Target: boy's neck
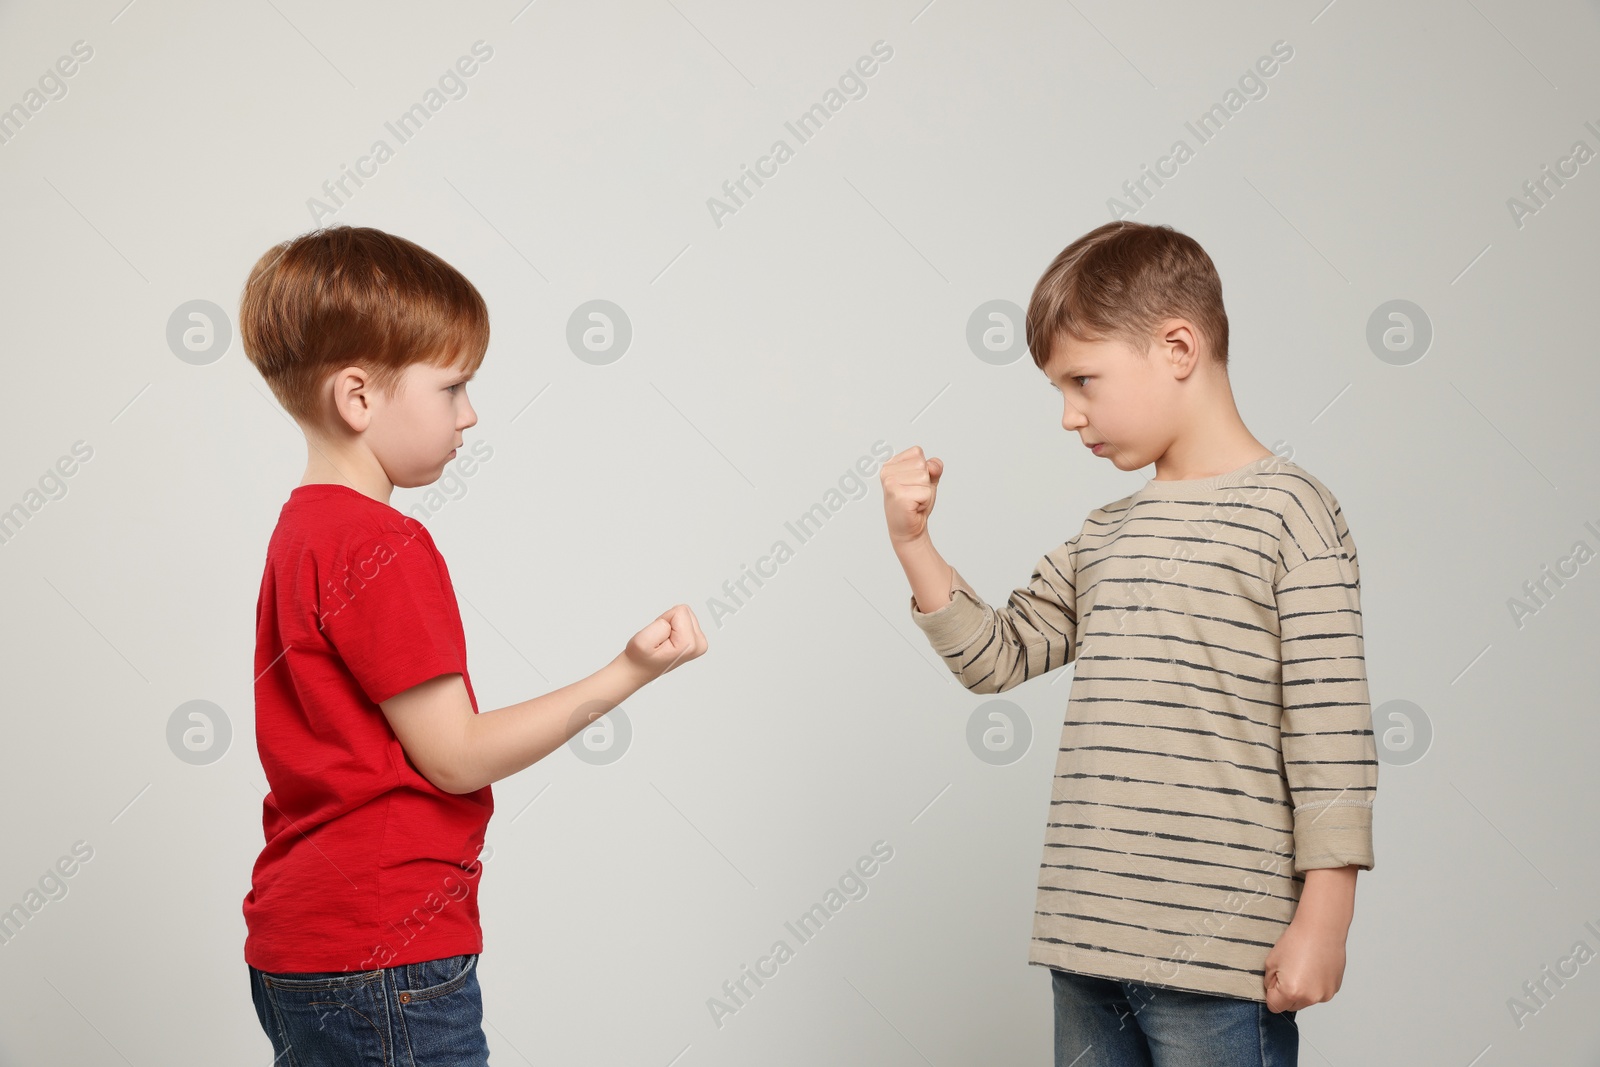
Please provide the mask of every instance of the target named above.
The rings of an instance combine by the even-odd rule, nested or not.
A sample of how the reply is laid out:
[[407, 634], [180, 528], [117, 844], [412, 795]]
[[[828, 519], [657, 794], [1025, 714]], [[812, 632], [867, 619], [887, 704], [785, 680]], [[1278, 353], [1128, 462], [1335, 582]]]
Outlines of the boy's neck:
[[300, 485], [321, 484], [338, 484], [347, 486], [383, 504], [389, 504], [394, 486], [369, 452], [358, 453], [340, 449], [325, 441], [314, 441], [307, 435], [308, 461]]
[[1249, 435], [1244, 439], [1219, 448], [1215, 442], [1206, 442], [1204, 449], [1179, 451], [1183, 446], [1176, 442], [1155, 463], [1156, 471], [1153, 481], [1173, 481], [1203, 479], [1234, 471], [1254, 461], [1274, 454], [1271, 450]]
[[1256, 439], [1242, 421], [1232, 400], [1231, 390], [1224, 384], [1221, 395], [1201, 404], [1155, 463], [1156, 472], [1153, 480], [1164, 481], [1203, 479], [1234, 471], [1256, 460], [1275, 453]]

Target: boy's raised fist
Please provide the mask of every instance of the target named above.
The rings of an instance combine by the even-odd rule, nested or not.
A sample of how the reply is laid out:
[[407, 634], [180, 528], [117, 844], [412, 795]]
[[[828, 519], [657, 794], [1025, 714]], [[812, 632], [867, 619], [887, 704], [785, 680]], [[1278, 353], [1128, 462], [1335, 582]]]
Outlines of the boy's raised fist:
[[707, 650], [707, 641], [691, 608], [685, 604], [677, 604], [632, 637], [623, 653], [628, 661], [653, 679], [702, 654]]
[[942, 459], [926, 458], [920, 446], [913, 446], [892, 457], [880, 470], [880, 481], [883, 488], [886, 517], [891, 540], [898, 543], [913, 541], [926, 535], [927, 521], [935, 503], [937, 488], [943, 469]]

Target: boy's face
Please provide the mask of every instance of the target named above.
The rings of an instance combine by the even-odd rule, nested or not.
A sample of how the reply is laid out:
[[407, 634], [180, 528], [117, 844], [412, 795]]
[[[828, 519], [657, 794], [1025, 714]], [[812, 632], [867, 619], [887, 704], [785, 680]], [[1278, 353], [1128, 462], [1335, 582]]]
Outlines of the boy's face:
[[1063, 334], [1055, 340], [1044, 372], [1063, 398], [1063, 429], [1079, 434], [1085, 445], [1099, 445], [1094, 454], [1111, 460], [1120, 470], [1136, 471], [1154, 462], [1170, 444], [1176, 428], [1175, 383], [1169, 368], [1163, 371], [1160, 346], [1153, 342], [1144, 354], [1120, 340], [1082, 341]]
[[477, 416], [466, 395], [466, 382], [473, 376], [459, 368], [444, 367], [420, 362], [407, 367], [392, 397], [376, 393], [372, 419], [364, 436], [370, 450], [379, 461], [393, 486], [408, 488], [429, 484], [436, 480], [462, 443], [462, 431], [476, 424]]

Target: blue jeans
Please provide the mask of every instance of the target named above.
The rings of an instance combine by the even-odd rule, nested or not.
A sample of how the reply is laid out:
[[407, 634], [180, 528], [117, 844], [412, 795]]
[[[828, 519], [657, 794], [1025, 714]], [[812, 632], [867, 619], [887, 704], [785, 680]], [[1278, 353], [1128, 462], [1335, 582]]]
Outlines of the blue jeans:
[[1274, 1013], [1263, 1002], [1071, 973], [1051, 968], [1055, 1014], [1055, 1067], [1296, 1067], [1298, 1052], [1298, 1030], [1293, 1011]]
[[259, 1020], [274, 1049], [273, 1067], [342, 1067], [353, 1064], [393, 1067], [487, 1067], [488, 1049], [482, 1026], [482, 999], [476, 972], [478, 955], [472, 954], [367, 971], [347, 972], [268, 973], [249, 966], [252, 994]]

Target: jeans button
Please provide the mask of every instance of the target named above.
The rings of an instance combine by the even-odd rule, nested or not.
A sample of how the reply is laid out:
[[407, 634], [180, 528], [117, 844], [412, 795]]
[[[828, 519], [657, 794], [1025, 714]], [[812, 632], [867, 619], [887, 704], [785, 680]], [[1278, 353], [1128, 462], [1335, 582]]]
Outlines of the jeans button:
[[399, 996], [400, 1003], [405, 1004], [410, 1002], [411, 998], [411, 992], [401, 992]]

